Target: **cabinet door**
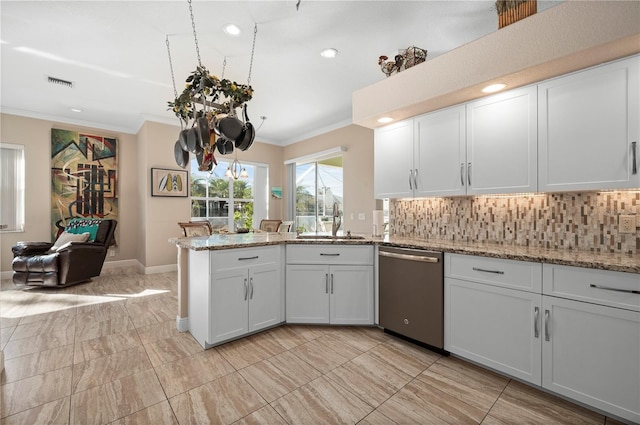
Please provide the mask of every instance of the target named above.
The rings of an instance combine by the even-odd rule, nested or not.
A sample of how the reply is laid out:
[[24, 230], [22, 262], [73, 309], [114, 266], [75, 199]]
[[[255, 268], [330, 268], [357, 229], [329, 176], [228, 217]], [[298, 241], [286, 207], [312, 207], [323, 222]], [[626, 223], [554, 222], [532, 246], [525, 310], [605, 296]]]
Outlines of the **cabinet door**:
[[415, 192], [416, 196], [447, 196], [464, 195], [466, 191], [465, 177], [466, 165], [465, 106], [459, 106], [428, 114], [415, 119], [415, 167], [418, 171], [415, 180], [416, 188]]
[[543, 364], [543, 387], [636, 423], [640, 423], [640, 313], [621, 309], [553, 297], [543, 296], [544, 319]]
[[329, 323], [329, 266], [301, 265], [288, 265], [286, 269], [286, 319], [288, 323], [314, 323], [325, 324]]
[[373, 266], [331, 266], [330, 271], [330, 324], [372, 325], [374, 318]]
[[541, 385], [541, 295], [455, 279], [445, 278], [445, 349], [453, 353], [536, 385]]
[[209, 329], [209, 338], [207, 342], [212, 344], [246, 334], [248, 331], [248, 268], [238, 268], [215, 272], [214, 271], [211, 282], [212, 287], [211, 294], [211, 323]]
[[[636, 57], [616, 62], [545, 82], [539, 85], [539, 123], [540, 191], [568, 191], [640, 187], [640, 105], [639, 68], [640, 58]], [[633, 164], [634, 158], [636, 162], [635, 173]]]
[[536, 86], [513, 90], [486, 98], [467, 104], [467, 195], [480, 194], [532, 192], [537, 191], [537, 93]]
[[374, 190], [376, 198], [396, 198], [413, 196], [412, 183], [409, 182], [413, 172], [413, 120], [407, 120], [393, 125], [375, 130], [374, 155]]
[[274, 263], [250, 268], [249, 277], [249, 333], [281, 323], [284, 319], [281, 314], [284, 295], [283, 289], [283, 285], [279, 270], [279, 266]]

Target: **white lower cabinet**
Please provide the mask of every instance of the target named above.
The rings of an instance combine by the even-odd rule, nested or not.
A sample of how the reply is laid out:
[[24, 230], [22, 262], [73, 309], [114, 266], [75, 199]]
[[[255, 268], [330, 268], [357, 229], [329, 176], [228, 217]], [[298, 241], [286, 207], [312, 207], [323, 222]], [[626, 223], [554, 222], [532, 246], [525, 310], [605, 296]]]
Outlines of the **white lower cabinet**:
[[537, 385], [541, 385], [541, 334], [540, 330], [541, 298], [540, 294], [482, 284], [457, 279], [445, 278], [445, 349], [453, 353], [520, 379]]
[[636, 423], [640, 423], [640, 313], [621, 309], [547, 296], [543, 296], [544, 324], [543, 359], [543, 386], [550, 390]]
[[[547, 264], [500, 261], [479, 257], [450, 254], [445, 256], [445, 349], [452, 353], [546, 389], [634, 423], [640, 423], [640, 275]], [[508, 282], [505, 278], [514, 266], [521, 270], [517, 275], [528, 276], [525, 283]], [[542, 279], [542, 291], [514, 289], [514, 286], [540, 288], [538, 279]], [[476, 271], [482, 278], [472, 279]]]
[[194, 251], [190, 252], [189, 270], [190, 280], [189, 297], [189, 325], [191, 334], [205, 348], [284, 322], [284, 287], [282, 275], [282, 246], [247, 248], [218, 251]]
[[445, 349], [453, 353], [536, 385], [541, 385], [541, 345], [540, 326], [542, 278], [542, 265], [537, 263], [455, 254], [445, 254]]
[[289, 245], [287, 249], [286, 286], [286, 323], [340, 324], [347, 325], [373, 325], [374, 319], [373, 246], [348, 246], [340, 247], [333, 245]]

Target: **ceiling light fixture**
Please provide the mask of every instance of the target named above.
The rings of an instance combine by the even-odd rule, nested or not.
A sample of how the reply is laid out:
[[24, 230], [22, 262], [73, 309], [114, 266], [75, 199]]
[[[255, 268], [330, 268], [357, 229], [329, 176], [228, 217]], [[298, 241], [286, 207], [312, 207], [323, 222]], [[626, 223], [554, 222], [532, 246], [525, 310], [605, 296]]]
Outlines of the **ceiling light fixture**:
[[320, 54], [322, 57], [327, 58], [334, 58], [336, 57], [338, 52], [337, 49], [333, 48], [326, 48], [328, 49], [324, 49]]
[[507, 84], [500, 83], [496, 83], [498, 84], [492, 84], [483, 88], [481, 91], [485, 93], [493, 93], [501, 90], [505, 88]]
[[389, 117], [382, 117], [377, 120], [380, 123], [384, 124], [389, 123], [393, 121], [393, 118]]
[[236, 36], [240, 35], [241, 31], [239, 27], [237, 25], [230, 23], [223, 25], [223, 31], [227, 34], [231, 36]]

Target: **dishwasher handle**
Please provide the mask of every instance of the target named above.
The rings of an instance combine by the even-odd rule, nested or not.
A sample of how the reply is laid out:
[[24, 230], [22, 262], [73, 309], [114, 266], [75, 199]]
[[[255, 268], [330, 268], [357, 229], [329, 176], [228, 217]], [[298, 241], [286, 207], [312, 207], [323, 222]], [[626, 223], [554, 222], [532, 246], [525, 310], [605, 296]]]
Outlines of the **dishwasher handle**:
[[403, 254], [383, 251], [379, 251], [379, 255], [381, 256], [412, 261], [416, 261], [430, 263], [438, 263], [440, 258], [415, 255]]

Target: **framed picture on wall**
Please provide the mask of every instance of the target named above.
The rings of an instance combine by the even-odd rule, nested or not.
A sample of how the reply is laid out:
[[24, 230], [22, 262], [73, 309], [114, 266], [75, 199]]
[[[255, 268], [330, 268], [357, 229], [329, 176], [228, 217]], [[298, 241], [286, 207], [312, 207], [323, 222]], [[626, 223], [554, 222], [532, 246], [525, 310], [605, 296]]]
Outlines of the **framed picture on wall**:
[[184, 170], [180, 170], [156, 168], [151, 168], [151, 195], [161, 197], [187, 197], [189, 184], [188, 177], [188, 172]]

